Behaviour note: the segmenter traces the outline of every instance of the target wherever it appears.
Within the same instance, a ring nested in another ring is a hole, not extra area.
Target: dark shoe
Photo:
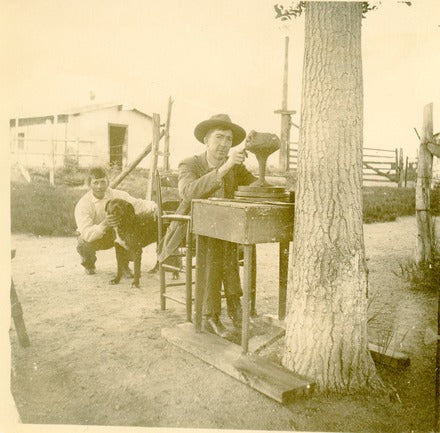
[[[222,338],[229,336],[229,332],[227,330],[221,322],[219,318],[215,317],[210,317],[205,319],[204,325],[204,329],[209,332],[217,335]]]

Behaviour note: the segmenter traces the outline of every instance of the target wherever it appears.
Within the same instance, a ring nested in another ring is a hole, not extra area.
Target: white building
[[[122,104],[87,105],[78,109],[64,111],[60,113],[35,116],[21,117],[10,119],[10,131],[12,162],[19,162],[26,167],[49,166],[62,166],[66,164],[74,164],[82,167],[100,163],[116,164],[123,167],[133,160],[152,140],[152,117],[145,113],[133,107],[128,107]],[[147,167],[147,163],[144,159],[138,166]]]

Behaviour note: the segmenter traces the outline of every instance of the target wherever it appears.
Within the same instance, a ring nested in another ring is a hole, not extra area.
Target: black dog
[[[157,225],[154,215],[145,215],[147,214],[136,215],[132,204],[122,199],[112,199],[106,203],[105,209],[107,213],[120,219],[118,226],[114,228],[116,237],[115,242],[115,249],[117,261],[117,273],[114,279],[110,280],[111,284],[118,284],[122,276],[123,272],[128,266],[129,261],[134,261],[134,277],[132,285],[139,288],[140,284],[142,248],[157,241]]]

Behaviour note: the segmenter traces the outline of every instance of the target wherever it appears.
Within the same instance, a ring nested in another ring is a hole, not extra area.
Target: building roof
[[[89,112],[102,110],[110,108],[117,107],[119,111],[134,111],[152,120],[152,116],[134,107],[134,106],[121,103],[104,103],[102,104],[93,104],[74,108],[70,108],[65,110],[57,110],[57,112],[48,113],[42,114],[24,115],[16,116],[10,119],[10,126],[12,122],[15,126],[15,119],[25,119],[29,120],[34,119],[47,119],[51,118],[55,115],[58,117],[63,116],[74,115],[78,115]]]
[[[109,108],[118,107],[119,111],[134,111],[151,119],[153,117],[146,113],[134,107],[135,106],[119,103],[107,103],[103,104],[95,104],[74,108],[67,110],[65,110],[61,113],[57,113],[60,114],[78,115],[80,114],[93,111],[97,111]]]

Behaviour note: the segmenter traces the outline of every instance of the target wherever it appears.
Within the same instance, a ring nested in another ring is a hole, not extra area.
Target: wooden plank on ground
[[[237,345],[210,333],[196,332],[193,323],[184,323],[172,328],[162,328],[162,336],[171,343],[181,348],[243,383],[281,403],[285,403],[296,396],[310,395],[314,388],[314,383],[278,365],[253,355],[243,355],[241,346]]]
[[[374,361],[378,363],[396,368],[407,368],[410,364],[410,358],[405,354],[401,352],[396,351],[391,348],[387,348],[386,350],[380,346],[373,343],[369,343],[368,346],[372,357]]]
[[[279,327],[273,327],[266,333],[261,335],[257,335],[249,339],[248,345],[248,349],[250,353],[256,354],[260,352],[272,344],[280,338],[285,335],[285,330]]]
[[[376,344],[369,342],[368,345],[371,355],[374,361],[378,363],[396,368],[405,368],[410,365],[410,360],[409,356],[403,353],[398,351],[392,350],[392,348],[387,348],[387,350]],[[277,316],[273,315],[264,315],[263,319],[266,323],[285,329],[285,321],[278,320]]]

